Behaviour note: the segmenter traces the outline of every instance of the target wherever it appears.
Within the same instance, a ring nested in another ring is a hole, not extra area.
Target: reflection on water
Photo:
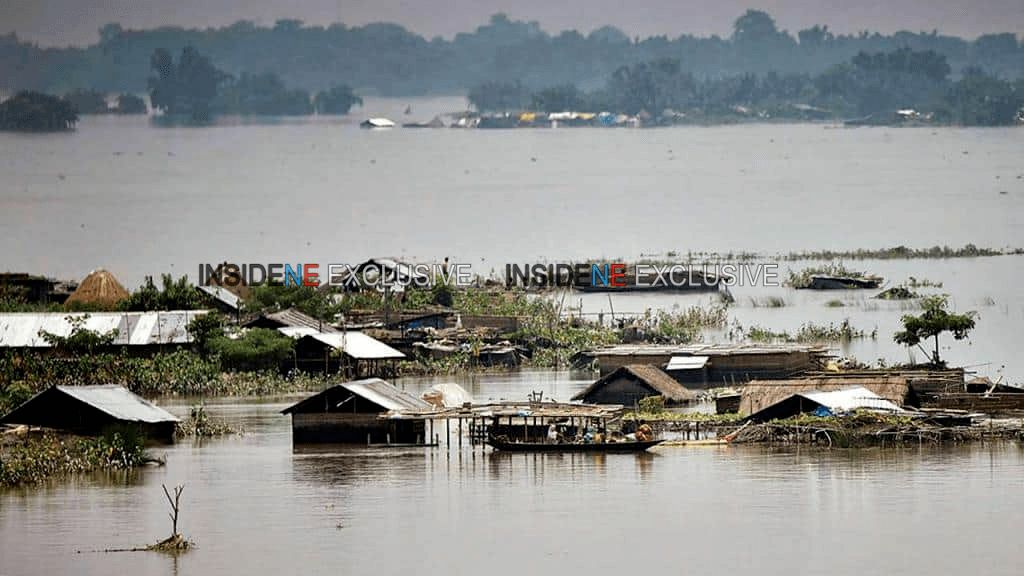
[[[215,573],[410,574],[552,574],[713,573],[756,570],[766,574],[831,573],[835,574],[1018,573],[1015,549],[1001,544],[1019,527],[1016,511],[1024,504],[1024,452],[1015,444],[849,451],[794,448],[735,447],[661,448],[644,455],[555,454],[505,454],[466,447],[463,451],[344,447],[292,448],[288,418],[276,414],[287,402],[211,402],[210,413],[246,422],[247,435],[168,447],[166,467],[143,469],[128,475],[91,475],[32,489],[0,493],[0,574],[211,574]],[[168,535],[169,527],[160,484],[185,483],[180,527],[199,547],[178,559],[150,553],[96,553],[89,550],[148,544]],[[182,402],[171,410],[184,414],[188,405]]]

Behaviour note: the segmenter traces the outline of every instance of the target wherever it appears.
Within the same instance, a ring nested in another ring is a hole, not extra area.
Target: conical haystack
[[[91,272],[79,285],[66,301],[66,306],[82,305],[91,306],[113,308],[120,302],[129,297],[129,293],[110,272],[103,269],[98,269]]]

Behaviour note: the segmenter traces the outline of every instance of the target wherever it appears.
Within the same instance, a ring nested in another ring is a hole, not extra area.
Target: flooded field
[[[417,118],[466,107],[460,99],[370,100],[351,117],[234,121],[203,128],[157,128],[147,118],[85,117],[74,134],[0,134],[0,240],[7,249],[0,267],[79,278],[101,265],[131,286],[162,272],[195,275],[199,262],[355,262],[382,255],[470,263],[479,275],[503,270],[506,263],[553,259],[638,257],[641,253],[748,250],[767,252],[941,245],[1018,246],[1024,237],[1024,169],[1019,160],[1024,134],[1020,129],[847,128],[823,125],[748,125],[637,130],[551,129],[521,130],[359,130],[358,119],[379,114],[394,117],[410,102]]]
[[[211,574],[215,573],[400,574],[590,574],[759,572],[774,575],[828,572],[837,575],[951,573],[1017,574],[1016,550],[1001,544],[1019,525],[1016,511],[1024,504],[1024,451],[1015,444],[857,451],[751,447],[660,448],[646,455],[510,455],[477,450],[324,448],[294,450],[287,417],[277,414],[290,400],[259,402],[213,401],[210,413],[246,427],[246,435],[168,447],[166,467],[142,469],[128,475],[89,475],[43,487],[0,492],[0,574]],[[166,536],[170,529],[160,484],[185,483],[180,530],[199,546],[177,559],[156,553],[98,553],[91,550],[148,544]],[[582,384],[567,374],[530,374],[477,383],[476,393],[500,397],[511,386],[570,394]],[[428,385],[426,381],[405,381],[409,391]],[[180,402],[170,408],[181,415],[188,407]]]

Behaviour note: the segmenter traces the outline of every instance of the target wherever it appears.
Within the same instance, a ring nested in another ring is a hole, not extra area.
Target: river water
[[[873,450],[772,449],[763,447],[665,447],[644,455],[510,455],[477,450],[340,448],[292,449],[288,417],[278,414],[292,399],[268,401],[211,400],[209,412],[245,427],[246,435],[199,442],[184,442],[166,449],[167,465],[126,474],[86,475],[40,487],[0,492],[0,574],[224,574],[588,574],[760,573],[767,574],[1019,574],[1018,552],[1006,542],[1019,529],[1019,508],[1024,505],[1024,451],[1016,444]],[[198,547],[177,559],[147,552],[100,553],[93,550],[144,545],[165,537],[171,529],[160,484],[185,483],[180,528]],[[563,395],[579,389],[583,381],[562,372],[478,379],[477,394],[498,398],[513,385],[522,391],[537,387]],[[411,392],[430,381],[406,381]],[[183,415],[188,405],[178,402],[170,410]]]
[[[160,127],[143,117],[86,117],[73,134],[0,134],[0,270],[25,271],[79,279],[96,267],[107,267],[129,287],[163,271],[196,278],[199,263],[235,262],[354,263],[375,256],[468,263],[477,274],[503,274],[505,264],[590,258],[611,259],[696,251],[753,251],[768,255],[791,251],[973,244],[985,247],[1024,247],[1024,129],[846,128],[828,125],[751,125],[658,129],[360,130],[357,123],[364,117],[385,116],[400,122],[419,121],[467,107],[461,98],[406,99],[372,99],[345,118],[225,119],[210,127]],[[923,291],[950,293],[955,309],[979,312],[979,326],[968,343],[943,342],[943,356],[992,378],[1024,384],[1024,363],[1016,355],[1024,317],[1024,256],[974,259],[846,262],[847,266],[883,275],[891,286],[913,277],[943,283],[942,289]],[[892,363],[925,359],[921,352],[896,346],[891,337],[907,304],[880,302],[864,292],[814,294],[767,286],[735,287],[731,316],[743,326],[794,332],[805,322],[838,323],[848,319],[855,328],[878,335],[843,345],[836,353]],[[672,295],[575,295],[568,299],[589,314],[623,314],[709,303],[700,297]],[[770,296],[782,297],[784,308],[758,306]],[[808,262],[782,262],[777,271],[800,270]],[[835,298],[847,305],[837,309],[824,306]]]
[[[1024,129],[850,129],[817,125],[757,125],[639,130],[358,130],[359,118],[381,114],[403,122],[406,101],[369,100],[352,118],[224,122],[205,128],[157,128],[144,118],[86,118],[72,135],[0,135],[0,269],[78,278],[102,265],[133,287],[148,273],[194,274],[201,261],[353,263],[377,255],[471,263],[480,274],[502,271],[506,262],[630,257],[672,251],[787,251],[936,245],[1024,246]],[[1019,573],[1017,550],[1009,546],[1024,499],[1024,455],[1016,444],[889,450],[770,450],[762,447],[664,448],[642,456],[530,456],[444,450],[292,449],[288,419],[277,413],[292,400],[212,401],[210,412],[245,426],[246,435],[168,447],[167,466],[122,474],[86,475],[40,487],[0,492],[0,574],[350,574],[550,574],[697,573],[831,574]],[[968,342],[944,342],[943,357],[994,378],[1024,382],[1019,345],[1024,316],[1024,256],[973,259],[846,262],[899,284],[913,276],[943,283],[957,309],[979,311],[978,327]],[[876,301],[864,292],[809,293],[769,285],[735,288],[734,323],[793,332],[804,322],[842,322],[878,335],[837,346],[837,353],[892,363],[923,357],[890,341],[906,303]],[[590,375],[529,372],[456,378],[480,400],[521,398],[533,390],[563,401],[587,384]],[[149,544],[170,531],[160,484],[186,483],[181,528],[199,547],[178,560],[151,553],[97,553],[92,550]],[[629,314],[713,303],[707,296],[572,295],[566,299],[587,314]],[[459,99],[413,101],[413,121],[465,107]],[[398,384],[414,392],[441,379],[405,379]],[[768,297],[782,297],[785,307],[764,307]]]

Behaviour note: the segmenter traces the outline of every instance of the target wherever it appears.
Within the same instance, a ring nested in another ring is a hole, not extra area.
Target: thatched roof
[[[66,304],[86,304],[113,307],[123,300],[129,298],[129,293],[110,272],[103,269],[96,269],[83,279],[76,289],[66,300]]]
[[[596,381],[584,390],[573,397],[573,400],[583,400],[592,392],[597,390],[609,382],[616,380],[622,376],[639,382],[653,390],[669,401],[676,402],[686,402],[695,399],[696,395],[655,365],[632,364],[623,366]]]
[[[899,376],[837,376],[820,377],[784,380],[753,380],[743,387],[741,395],[740,413],[744,415],[753,414],[794,394],[815,391],[832,391],[861,386],[899,406],[904,406],[911,394],[911,389],[905,377]]]

